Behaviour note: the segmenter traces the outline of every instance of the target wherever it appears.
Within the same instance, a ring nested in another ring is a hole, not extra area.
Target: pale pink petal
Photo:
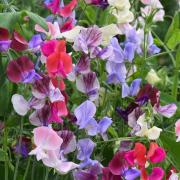
[[[62,138],[60,138],[54,130],[48,127],[47,127],[43,126],[45,127],[40,127],[36,128],[33,130],[34,136],[34,142],[36,146],[40,147],[45,150],[54,150],[58,149],[61,145],[63,141]]]
[[[79,167],[79,165],[72,162],[64,162],[60,161],[62,162],[58,162],[60,163],[54,168],[62,174],[65,174],[69,172],[69,171]]]

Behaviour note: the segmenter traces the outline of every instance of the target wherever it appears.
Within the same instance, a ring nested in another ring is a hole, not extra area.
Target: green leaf
[[[175,29],[177,30],[174,30],[171,36],[167,42],[168,49],[169,47],[171,50],[175,49],[175,48],[180,42],[180,29]]]
[[[174,134],[173,133],[169,133],[165,132],[163,133],[161,133],[160,139],[163,146],[167,152],[170,156],[169,156],[171,160],[173,163],[173,165],[177,168],[175,169],[180,169],[180,158],[179,154],[180,150],[180,143],[178,142],[176,142],[176,138]]]
[[[11,12],[13,13],[0,13],[0,27],[8,29],[9,31],[13,31],[14,28],[19,18],[20,13],[16,12]]]
[[[47,31],[49,30],[46,22],[45,19],[34,13],[27,11],[22,11],[22,13],[26,13],[32,21],[33,21],[37,24],[41,26],[41,27]]]
[[[165,42],[167,42],[174,32],[175,29],[180,29],[180,12],[176,12],[172,22],[165,37]]]
[[[1,149],[0,150],[0,161],[6,161],[6,159],[7,153]]]

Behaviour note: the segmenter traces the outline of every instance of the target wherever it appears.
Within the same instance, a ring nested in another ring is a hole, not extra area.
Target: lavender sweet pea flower
[[[43,42],[40,34],[36,34],[35,36],[34,34],[29,42],[29,48],[31,49],[35,49],[39,48],[42,42]]]
[[[74,171],[73,174],[74,180],[97,180],[97,175],[92,174],[88,172],[82,170],[80,171]]]
[[[108,61],[106,64],[106,70],[108,73],[107,81],[110,85],[111,84],[125,83],[126,77],[127,72],[126,67],[124,63],[116,63]]]
[[[75,51],[81,51],[85,53],[86,54],[91,53],[91,51],[92,51],[101,44],[102,40],[102,34],[98,27],[97,26],[94,26],[90,27],[86,29],[82,29],[80,33],[76,39],[75,40],[73,47]]]
[[[10,48],[11,40],[4,40],[0,41],[0,52],[5,52]]]
[[[99,121],[98,126],[98,130],[104,140],[107,140],[107,137],[106,132],[109,127],[112,123],[112,119],[108,117],[105,117]]]
[[[76,117],[77,121],[76,124],[80,126],[79,128],[81,129],[85,129],[86,130],[88,135],[93,136],[97,134],[98,132],[98,125],[96,121],[93,117],[95,115],[96,111],[96,107],[91,101],[87,100],[78,107],[75,109],[74,113]]]
[[[98,91],[100,87],[99,82],[96,76],[95,72],[89,72],[88,74],[84,74],[79,76],[76,80],[76,86],[78,90],[88,95],[91,101],[92,99],[92,101],[98,98]]]
[[[138,169],[134,168],[130,169],[129,169],[126,171],[125,172],[123,175],[125,179],[126,180],[134,180],[140,176],[140,171]]]
[[[80,126],[80,130],[81,129],[85,128],[91,119],[92,119],[96,112],[96,106],[91,101],[87,100],[75,109],[74,113],[77,119],[77,120],[76,124]]]
[[[126,33],[126,40],[124,44],[124,49],[125,59],[126,59],[130,62],[132,62],[134,58],[135,54],[136,53],[141,54],[142,52],[140,44],[141,46],[141,40],[140,36],[139,36],[134,28],[129,29]]]
[[[160,52],[161,50],[161,49],[157,47],[154,43],[154,41],[153,37],[151,33],[149,33],[148,38],[148,48],[147,46],[148,54],[151,55],[156,54]]]
[[[95,143],[90,139],[88,138],[84,138],[86,139],[80,139],[77,144],[78,151],[77,158],[78,159],[82,161],[89,159],[92,153],[95,146]]]
[[[113,49],[112,57],[111,55],[108,59],[108,61],[110,61],[116,63],[123,63],[125,59],[124,53],[119,43],[117,37],[116,39],[115,37],[111,39],[111,42],[109,46]]]
[[[172,103],[173,104],[169,104],[164,106],[155,107],[155,110],[160,114],[168,118],[171,118],[176,112],[177,108],[176,104]]]

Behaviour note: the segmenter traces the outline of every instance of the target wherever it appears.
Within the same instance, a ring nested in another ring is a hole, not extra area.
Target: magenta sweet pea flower
[[[148,180],[162,180],[164,176],[164,170],[162,168],[158,167],[154,167],[152,170],[151,174],[148,176]]]
[[[41,78],[41,76],[37,73],[36,73],[34,69],[34,65],[32,61],[27,57],[25,56],[23,56],[15,60],[10,61],[7,67],[7,75],[9,80],[15,83],[20,83],[18,82],[27,83],[32,83],[36,80],[42,79]]]

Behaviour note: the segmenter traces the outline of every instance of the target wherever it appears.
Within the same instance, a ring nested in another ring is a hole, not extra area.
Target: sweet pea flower
[[[89,4],[95,5],[101,7],[101,8],[105,8],[109,5],[107,0],[85,0],[86,3]]]
[[[75,51],[81,51],[85,53],[86,54],[90,53],[91,54],[94,49],[100,45],[102,41],[102,34],[98,27],[97,26],[94,26],[90,27],[86,29],[82,29],[80,32],[80,33],[75,40],[73,47]]]
[[[130,5],[129,0],[108,0],[108,2],[111,8],[110,10],[112,14],[116,17],[117,21],[117,23],[121,24],[125,23],[129,23],[129,22],[133,21],[134,17],[132,12],[130,12]]]
[[[58,43],[56,51],[48,56],[46,64],[47,70],[48,72],[51,77],[60,76],[60,77],[65,78],[69,72],[70,73],[72,70],[72,60],[70,55],[66,53],[66,47],[65,42],[64,40],[60,40]]]
[[[156,180],[154,179],[158,180],[162,180],[164,176],[164,170],[160,167],[154,167],[152,170],[151,174],[148,176],[148,180]]]
[[[33,96],[37,98],[38,99],[46,99],[44,98],[48,97],[52,103],[59,101],[64,101],[64,97],[61,92],[59,88],[54,86],[50,78],[46,75],[42,75],[42,79],[38,80],[35,81],[32,87],[32,92]]]
[[[79,91],[88,95],[90,100],[94,101],[94,100],[98,98],[98,92],[100,87],[99,82],[96,76],[95,72],[88,72],[90,73],[80,75],[80,76],[76,78],[76,86]]]
[[[160,82],[160,80],[161,80],[157,74],[154,69],[151,69],[148,73],[145,79],[149,82],[147,83],[149,83],[153,85],[158,84],[156,83]]]
[[[36,80],[42,79],[41,78],[41,76],[37,73],[36,73],[34,69],[34,65],[32,61],[27,57],[25,56],[23,56],[15,60],[10,61],[8,65],[7,66],[7,75],[9,80],[15,83],[20,83],[18,82],[27,83],[32,83]]]
[[[10,48],[15,49],[13,50],[20,52],[18,51],[23,51],[27,49],[28,47],[28,42],[24,39],[25,38],[18,33],[19,32],[14,32],[12,37],[12,41],[10,45]]]
[[[97,135],[99,132],[103,138],[107,139],[106,136],[106,132],[108,128],[111,124],[112,122],[111,118],[105,117],[99,121],[99,124],[94,118],[94,116],[96,112],[96,107],[94,103],[88,100],[87,100],[75,109],[74,113],[76,118],[77,119],[76,124],[80,126],[79,128],[81,129],[85,129],[87,131],[88,135],[93,136]]]
[[[177,138],[176,142],[180,142],[180,120],[178,120],[175,124],[175,131]]]
[[[125,153],[125,158],[129,165],[134,166],[137,162],[137,166],[138,165],[143,168],[146,164],[148,159],[151,163],[157,163],[161,162],[165,159],[166,155],[166,154],[163,148],[159,147],[157,143],[152,142],[151,141],[149,150],[147,153],[146,147],[141,143],[136,143],[134,149]]]
[[[146,136],[149,138],[147,139],[154,140],[155,140],[159,138],[160,134],[160,132],[163,130],[155,126],[151,127],[153,128],[148,128],[148,124],[145,119],[145,114],[144,114],[142,115],[141,115],[137,121],[137,125],[139,125],[141,129],[139,130],[141,131],[136,132],[136,136],[138,136],[142,137]]]
[[[48,127],[42,126],[43,127],[38,127],[33,130],[34,138],[34,142],[36,146],[36,148],[32,150],[29,154],[30,155],[36,155],[36,157],[38,161],[40,160],[48,157],[48,153],[47,155],[46,151],[51,151],[59,149],[63,141],[54,130]]]
[[[40,46],[42,43],[43,42],[40,34],[36,34],[35,36],[34,34],[29,42],[29,48],[33,50],[33,51],[41,49],[40,48]]]
[[[129,169],[126,171],[125,172],[123,175],[125,179],[126,180],[133,180],[139,177],[140,175],[140,171],[139,170],[135,168],[130,168],[132,169]]]
[[[0,52],[5,52],[10,48],[11,40],[9,40],[9,34],[8,30],[4,28],[0,28]]]
[[[77,0],[73,0],[66,5],[65,6],[63,0],[45,0],[44,3],[47,8],[51,10],[53,14],[59,14],[64,17],[67,17],[71,15],[74,8],[75,8],[77,4]]]
[[[13,105],[13,107],[17,114],[22,115],[20,116],[25,116],[27,113],[31,108],[36,109],[40,109],[44,106],[45,102],[44,99],[40,100],[35,98],[36,97],[31,98],[29,101],[25,100],[23,96],[18,94],[14,94],[11,99],[11,101]]]

